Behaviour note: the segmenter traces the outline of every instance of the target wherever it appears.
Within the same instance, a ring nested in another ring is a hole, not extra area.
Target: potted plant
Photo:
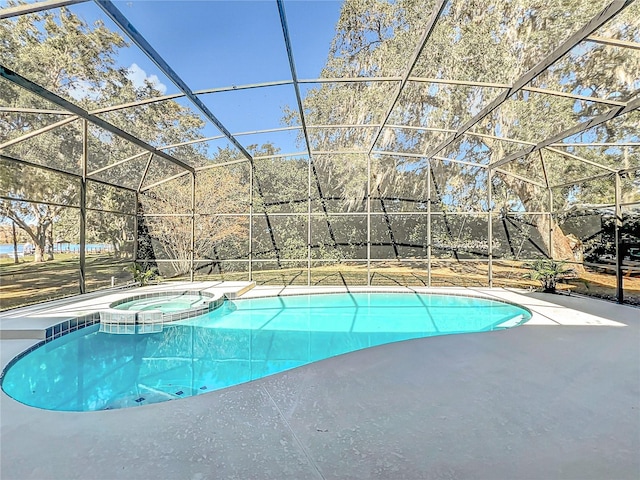
[[[531,263],[524,266],[530,269],[526,276],[532,280],[539,281],[544,293],[555,293],[557,282],[574,276],[575,274],[574,269],[568,268],[565,261],[559,261],[551,259],[539,259]]]

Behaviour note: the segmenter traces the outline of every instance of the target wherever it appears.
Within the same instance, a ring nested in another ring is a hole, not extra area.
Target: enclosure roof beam
[[[447,133],[453,133],[456,131],[452,129],[448,129],[437,127],[428,127],[416,125],[411,125],[391,124],[387,124],[386,127],[389,128],[394,128],[411,130],[426,131],[440,132]]]
[[[298,84],[313,83],[364,83],[399,82],[403,79],[399,77],[347,77],[339,78],[296,79]],[[176,99],[185,97],[185,93],[174,93],[135,101],[97,109],[90,112],[92,114],[99,114]],[[286,85],[293,85],[293,80],[281,80],[268,82],[229,86],[199,90],[192,92],[197,96],[210,94]],[[505,84],[472,81],[419,77],[409,77],[409,81],[428,83],[435,83],[447,85],[457,85],[508,89],[511,85]],[[562,97],[582,100],[612,105],[623,105],[624,102],[563,92],[554,90],[531,87],[523,87],[522,90]],[[377,125],[367,125],[375,129]],[[46,113],[58,113],[56,110]],[[312,125],[307,125],[307,128],[312,128]],[[58,114],[65,114],[64,111]]]
[[[227,138],[223,135],[218,135],[216,136],[199,138],[173,144],[160,146],[156,148],[162,150],[200,143]],[[131,156],[106,166],[100,168],[89,173],[88,176],[94,175],[110,169],[127,162],[138,158],[145,155],[146,151]],[[259,130],[247,132],[234,133],[234,136],[268,133],[299,129],[302,128],[297,126],[295,127],[284,127],[271,129]],[[197,171],[202,169],[202,167],[198,167],[194,169]]]
[[[148,98],[143,99],[132,102],[125,103],[107,107],[103,107],[95,110],[90,111],[91,114],[99,114],[111,112],[134,107],[142,106],[150,104],[157,103],[168,100],[185,97],[185,95],[181,93],[175,93],[177,94],[172,94]]]
[[[503,92],[468,121],[458,129],[456,133],[424,154],[428,157],[432,157],[457,140],[466,132],[482,120],[530,82],[537,77],[595,31],[633,2],[633,0],[614,0],[601,12],[592,19],[547,56],[527,72],[516,80],[511,87]]]
[[[508,143],[514,143],[528,145],[534,145],[534,142],[530,142],[503,137],[498,137],[493,135],[480,133],[476,132],[469,131],[464,134],[467,135],[493,139],[507,142]],[[456,130],[440,128],[432,127],[410,126],[406,126],[394,124],[390,124],[385,127],[392,128],[405,129],[423,131],[430,131],[446,133],[452,133]]]
[[[548,185],[543,184],[539,182],[535,181],[523,176],[501,169],[495,169],[495,171],[502,174],[531,184],[542,188],[548,188]]]
[[[102,172],[110,169],[127,162],[141,157],[147,154],[149,152],[145,151],[121,160],[109,165],[102,167],[91,172],[86,175],[91,176]],[[182,142],[174,144],[166,145],[157,147],[158,150],[162,151],[168,149],[177,147],[187,145],[203,142],[215,139],[226,138],[221,135],[220,136],[210,137]]]
[[[72,115],[71,113],[60,110],[48,109],[27,108],[19,107],[6,107],[0,106],[0,112],[13,113],[41,114],[61,115],[65,116]]]
[[[34,130],[18,137],[10,140],[0,145],[0,150],[4,149],[29,139],[57,128],[73,122],[79,118],[74,114],[73,116],[65,118],[59,121],[36,130]]]
[[[236,85],[206,89],[194,91],[193,94],[198,96],[225,92],[276,86],[290,85],[294,84],[292,80],[283,80],[281,81],[274,81],[241,85]],[[104,113],[129,108],[185,97],[185,93],[176,93],[172,94],[149,98],[112,106],[101,108],[90,112],[93,114]],[[392,81],[388,79],[359,77],[357,78],[331,79],[316,79],[302,80],[298,79],[298,83],[328,83],[349,82],[351,83],[365,81],[369,82]],[[399,81],[400,79],[393,79]]]
[[[313,150],[312,153],[319,155],[365,155],[368,153],[364,150],[357,150],[352,150]]]
[[[448,85],[472,86],[474,87],[507,89],[512,88],[510,84],[484,82],[461,80],[410,76],[407,80],[422,83],[434,83]],[[346,77],[342,78],[327,78],[305,79],[299,79],[297,83],[359,83],[402,82],[402,77]],[[624,102],[596,97],[592,97],[549,89],[527,86],[523,86],[521,90],[561,97],[570,98],[612,105],[623,105]],[[226,87],[218,91],[226,91],[244,88],[241,86],[236,87]],[[205,91],[199,91],[198,94]]]
[[[263,129],[248,131],[234,133],[234,136],[243,136],[259,134],[270,133],[274,133],[288,131],[297,130],[301,130],[304,128],[301,126],[289,126],[285,127],[279,127],[267,129]]]
[[[275,158],[294,157],[303,157],[308,156],[306,151],[298,151],[300,152],[281,153],[265,155],[262,155],[254,157],[255,159],[259,160]]]
[[[148,185],[143,188],[141,187],[139,188],[139,192],[142,193],[168,182],[182,177],[188,174],[191,172],[181,172],[172,176],[163,179],[152,184]],[[195,173],[196,172],[192,172],[191,173]]]
[[[116,162],[97,169],[91,172],[87,173],[87,177],[91,177],[98,174],[111,169],[128,162],[141,157],[145,155],[149,154],[149,152],[145,151],[135,155],[125,158]]]
[[[140,192],[145,181],[153,159],[153,154],[149,154],[149,156],[145,165],[145,167],[139,181],[137,189],[137,193],[139,193]]]
[[[465,81],[446,79],[441,79],[421,77],[410,77],[409,80],[424,83],[434,83],[448,85],[454,85],[469,86],[487,88],[493,88],[508,89],[512,86],[508,84],[469,81]],[[613,105],[622,105],[625,103],[619,101],[586,96],[549,89],[526,86],[521,90],[537,93],[540,93],[555,96],[575,99],[606,104]]]
[[[299,151],[301,152],[284,153],[272,154],[268,155],[254,156],[254,161],[265,160],[280,158],[305,157],[309,158],[308,151]],[[215,168],[229,166],[248,162],[248,159],[239,159],[235,160],[207,165],[201,167],[197,167],[195,171],[203,171]]]
[[[220,121],[196,95],[140,33],[132,25],[110,0],[95,0],[96,3],[148,57],[188,98],[205,117],[215,125],[242,154],[250,160],[253,160],[251,155],[226,128]]]
[[[564,151],[549,147],[546,147],[546,150],[556,153],[565,157],[571,158],[606,170],[615,171],[615,170],[608,167]],[[468,131],[464,135],[493,139],[510,143],[525,145],[534,146],[534,142],[525,141],[499,137],[492,135]],[[419,130],[438,131],[448,133],[454,132],[454,130],[429,127],[409,126],[389,125],[386,127],[395,128],[401,128]]]
[[[545,150],[551,151],[560,155],[577,160],[608,171],[609,172],[615,172],[616,170],[611,168],[568,153],[553,149],[547,148]],[[425,158],[424,155],[406,152],[377,151],[378,154],[390,154],[403,157]],[[490,165],[442,157],[437,157],[436,155],[435,159],[460,163],[486,168],[490,168]],[[532,184],[545,187],[545,186],[534,181],[525,177],[521,177],[516,174],[497,168],[495,170],[512,176],[516,178],[522,179]],[[473,135],[469,131],[466,135]],[[532,142],[530,145],[534,145]]]
[[[257,83],[239,85],[235,85],[205,89],[194,91],[194,95],[205,95],[209,94],[226,92],[231,91],[253,89],[260,88],[264,88],[276,86],[282,86],[291,85],[295,82],[291,80],[283,80],[279,81],[273,81]]]
[[[312,160],[311,145],[309,138],[307,126],[304,113],[304,109],[299,85],[297,75],[290,38],[283,0],[277,0],[278,9],[287,55],[298,107],[298,111],[303,134],[308,155]]]
[[[213,168],[230,166],[242,163],[247,163],[249,159],[243,158],[239,159],[226,162],[217,163],[196,168],[196,172],[203,171]],[[254,157],[254,161],[258,159],[260,157]]]
[[[0,76],[23,88],[28,91],[37,95],[55,104],[77,116],[86,120],[109,132],[121,137],[130,142],[171,162],[191,172],[194,172],[194,168],[183,162],[164,152],[158,150],[142,140],[90,113],[75,104],[40,86],[0,64]]]
[[[298,83],[306,84],[311,83],[318,83],[322,84],[329,83],[366,83],[389,82],[401,82],[403,77],[320,77],[318,78],[299,79]]]
[[[373,124],[312,124],[307,126],[308,129],[332,129],[355,128],[360,128],[365,129],[369,128],[370,129],[377,128],[377,125]]]
[[[367,153],[370,154],[374,148],[401,95],[415,66],[418,62],[419,58],[434,30],[437,22],[441,15],[448,0],[439,0],[436,4],[428,21],[425,29],[408,63],[400,83],[398,85],[381,123],[373,136],[372,140]]]
[[[612,46],[640,50],[640,43],[636,42],[622,40],[602,37],[592,35],[587,38],[587,41]]]
[[[149,98],[112,106],[101,108],[90,112],[94,114],[103,113],[155,103],[179,98],[183,98],[187,95],[183,93],[176,93],[172,94]],[[230,86],[194,91],[194,95],[202,95],[240,90],[293,84],[291,80],[285,80],[242,85],[237,86],[235,85]]]
[[[58,8],[88,1],[89,0],[47,0],[44,1],[33,3],[17,5],[9,8],[0,9],[0,19],[6,19],[26,14],[38,12],[51,9]]]
[[[522,90],[534,93],[539,93],[547,95],[573,99],[586,101],[596,103],[619,106],[623,106],[625,102],[613,100],[587,96],[553,90],[534,87],[523,87]]]
[[[431,83],[449,85],[470,86],[474,87],[489,88],[494,88],[507,89],[511,86],[508,84],[500,83],[484,82],[464,80],[446,79],[442,78],[422,77],[410,76],[407,80],[418,83]]]
[[[371,153],[374,155],[386,155],[399,157],[416,158],[420,159],[429,160],[424,155],[417,153],[411,153],[407,152],[403,153],[390,151],[375,150]],[[448,162],[475,167],[483,168],[484,169],[488,168],[488,165],[479,163],[462,160],[448,158],[444,157],[436,156],[431,159],[443,162]]]
[[[613,142],[592,142],[568,143],[570,142],[553,143],[550,147],[640,147],[640,142],[619,142],[621,143]]]
[[[624,107],[615,107],[604,113],[572,127],[564,130],[555,135],[544,140],[531,147],[522,150],[513,154],[507,156],[491,164],[491,168],[496,168],[507,163],[520,158],[557,142],[563,139],[600,125],[619,116],[640,108],[640,97],[626,104]]]
[[[553,148],[549,145],[545,150],[592,165],[593,166],[614,172],[616,170],[567,152]],[[537,145],[533,142],[499,137],[493,135],[474,132],[468,132],[464,135],[493,139],[510,143],[532,146]],[[303,129],[299,126],[292,126],[258,130],[243,132],[235,132],[233,135],[237,137],[245,135],[260,134],[296,130]],[[376,125],[366,124],[338,124],[334,125],[307,125],[308,130],[323,128],[333,128],[337,129],[346,128],[377,128]],[[386,128],[399,128],[422,131],[431,131],[451,133],[456,130],[431,127],[411,126],[388,124]],[[160,150],[225,138],[222,134],[217,136],[191,140],[174,144],[161,146],[157,148]],[[284,154],[280,153],[278,154],[263,156],[255,156],[254,159],[271,158],[276,158],[284,156],[296,156],[302,153]],[[141,153],[123,160],[118,163],[137,158],[145,153]],[[209,166],[195,168],[198,170],[209,168]],[[104,167],[103,171],[110,167]],[[94,174],[99,171],[95,171],[90,174]],[[553,144],[556,145],[566,145],[564,144]],[[631,145],[640,145],[640,143]],[[359,151],[354,153],[363,153]],[[403,154],[401,151],[397,154]]]
[[[569,182],[565,182],[560,184],[551,185],[551,188],[560,188],[577,185],[587,182],[602,178],[610,177],[612,175],[611,171],[606,173],[600,174],[574,180]]]
[[[0,153],[0,159],[6,160],[12,162],[21,164],[39,169],[69,176],[80,179],[83,178],[81,174],[74,173],[66,171],[49,166],[35,163],[10,156]],[[135,192],[135,189],[128,187],[97,179],[89,179],[93,182],[102,184],[108,186],[113,186],[131,192]]]
[[[544,150],[558,154],[565,157],[574,159],[583,163],[606,170],[610,172],[614,172],[617,170],[607,166],[584,158],[558,149],[549,147],[545,147]]]

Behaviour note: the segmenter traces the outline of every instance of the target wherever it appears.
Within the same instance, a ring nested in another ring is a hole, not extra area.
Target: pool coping
[[[115,292],[109,291],[102,295],[96,293],[86,296],[71,297],[53,302],[47,302],[33,306],[0,312],[0,339],[28,339],[49,341],[77,329],[78,325],[87,326],[100,321],[100,312],[112,312],[117,315],[122,315],[122,311],[111,311],[110,306],[114,302],[135,296],[160,294],[167,292],[197,291],[213,295],[216,298],[226,298],[230,299],[309,294],[363,292],[391,292],[431,293],[464,296],[478,296],[523,307],[531,312],[533,316],[526,325],[579,324],[596,325],[616,325],[615,321],[601,317],[582,315],[578,318],[565,312],[555,315],[550,307],[542,303],[532,304],[533,309],[524,304],[522,295],[531,292],[522,289],[454,287],[407,287],[393,286],[375,287],[359,286],[355,287],[333,286],[314,287],[300,286],[256,286],[254,282],[173,282],[159,285],[135,288]],[[152,323],[161,321],[152,317],[146,321],[140,322],[124,319],[121,323]],[[187,318],[194,315],[180,312],[172,321]],[[198,312],[193,314],[198,315],[205,312]]]
[[[9,366],[34,349],[57,338],[80,329],[100,323],[103,312],[111,312],[110,305],[117,301],[148,295],[160,295],[164,293],[192,291],[205,292],[216,299],[216,308],[226,299],[244,299],[312,294],[349,293],[400,293],[435,294],[481,298],[514,305],[526,309],[532,317],[520,326],[594,326],[625,327],[623,323],[601,316],[559,308],[551,302],[527,297],[528,290],[502,288],[443,287],[357,286],[353,287],[335,286],[310,287],[306,286],[256,286],[254,282],[175,282],[149,287],[141,287],[104,295],[102,303],[95,303],[87,313],[87,300],[81,296],[54,301],[54,314],[62,314],[62,319],[39,313],[47,308],[48,303],[39,304],[35,315],[28,315],[30,308],[15,310],[16,318],[12,318],[11,309],[0,314],[0,340],[31,340],[28,347],[9,358],[2,355],[0,366],[0,381]],[[126,328],[133,326],[140,329],[112,333],[145,333],[144,328],[153,333],[154,321],[138,324],[127,319],[122,325]],[[203,313],[178,312],[177,316],[166,323],[192,317]],[[2,328],[6,323],[16,319],[22,326],[16,330]]]

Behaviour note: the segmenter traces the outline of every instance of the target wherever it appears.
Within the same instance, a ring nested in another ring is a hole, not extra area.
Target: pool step
[[[240,297],[247,292],[252,289],[256,286],[255,280],[250,282],[225,282],[222,286],[224,290],[224,294],[227,298],[231,300],[236,299]],[[231,285],[235,283],[239,285]]]
[[[496,328],[511,328],[516,326],[520,324],[524,321],[524,318],[522,314],[519,314],[514,317],[507,320],[499,324]]]

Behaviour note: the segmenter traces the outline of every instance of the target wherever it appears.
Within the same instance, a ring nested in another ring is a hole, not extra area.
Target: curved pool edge
[[[522,325],[532,317],[532,311],[515,302],[502,300],[481,295],[470,295],[462,293],[454,294],[450,292],[434,291],[425,292],[409,291],[401,291],[389,289],[377,289],[370,291],[364,290],[356,292],[342,292],[338,291],[330,292],[323,291],[309,292],[291,292],[287,295],[255,295],[251,298],[241,299],[234,299],[239,301],[263,298],[292,297],[307,297],[316,294],[332,295],[371,294],[377,295],[386,294],[392,295],[396,294],[429,296],[434,297],[454,297],[481,300],[491,303],[510,305],[523,312],[511,319],[494,324],[487,330],[468,331],[464,330],[457,331],[453,330],[445,333],[407,338],[372,345],[366,348],[372,348],[386,344],[426,338],[437,336],[467,333],[482,333],[513,328]],[[81,410],[61,408],[49,408],[29,403],[12,396],[5,388],[6,373],[22,358],[47,343],[47,341],[41,341],[31,346],[14,357],[5,365],[0,374],[0,383],[2,387],[3,394],[28,407],[53,411],[72,412],[81,412],[129,408],[136,405],[131,405],[94,409]],[[289,368],[282,369],[240,383],[246,383],[289,370]],[[183,397],[168,398],[159,402],[192,397],[206,392],[197,392]],[[172,321],[186,319],[196,315],[189,315],[189,312],[184,312],[182,318],[176,318]],[[338,355],[346,355],[363,349],[358,348],[353,350],[342,352]],[[98,322],[94,322],[90,334],[98,331]],[[334,354],[308,363],[313,363],[337,356]],[[211,391],[221,390],[239,384],[233,383],[225,387],[217,388]],[[217,297],[222,305],[225,301],[224,294]],[[138,405],[145,406],[158,403],[157,399],[152,402]],[[126,332],[127,333],[151,333],[143,331]],[[100,333],[104,332],[100,324]],[[182,390],[175,395],[182,395]],[[154,297],[162,296],[161,292]],[[89,322],[82,327],[90,326]],[[137,402],[146,399],[141,397]],[[233,305],[233,301],[228,302]]]
[[[443,295],[476,298],[508,304],[522,309],[529,313],[530,318],[515,326],[520,326],[528,323],[540,314],[519,302],[496,296],[495,292],[503,292],[518,296],[525,300],[521,293],[502,288],[482,287],[483,291],[466,287],[413,287],[397,286],[381,287],[359,286],[354,287],[330,286],[317,287],[299,286],[257,286],[252,289],[243,289],[241,296],[223,291],[217,292],[216,298],[221,300],[222,305],[226,299],[230,301],[258,298],[279,297],[287,297],[301,295],[312,295],[350,293],[406,293]],[[32,340],[31,345],[13,354],[9,354],[9,359],[2,358],[0,365],[0,390],[4,393],[1,386],[6,371],[18,360],[32,351],[60,337],[89,326],[100,324],[100,311],[110,312],[110,308],[103,308],[97,311],[72,317],[46,327],[44,338],[21,338],[21,340]],[[197,290],[172,290],[162,291],[157,293],[174,293],[188,291],[201,293],[205,290],[213,290],[211,286]],[[72,303],[76,296],[50,302],[55,304],[62,302]],[[0,336],[0,341],[14,339]],[[112,296],[111,292],[103,297]],[[12,311],[1,312],[5,315]],[[49,302],[45,302],[38,305],[45,305]]]
[[[505,302],[522,306],[532,313],[532,318],[526,325],[531,327],[540,326],[563,326],[567,327],[586,326],[626,327],[637,328],[637,308],[626,305],[619,305],[597,299],[573,295],[552,295],[514,289],[480,287],[476,290],[456,288],[457,291],[469,290],[469,296],[487,296],[495,300],[504,295],[510,299]],[[129,418],[134,419],[135,412],[125,413],[131,409],[87,412],[61,411],[55,412],[62,415],[49,415],[52,411],[30,406],[14,399],[0,389],[4,413],[10,412],[26,419],[31,417],[34,413],[40,412],[48,419],[66,419],[78,413],[102,415],[120,412]],[[3,374],[7,367],[23,354],[45,342],[34,337],[0,337],[1,346],[0,353],[0,368]],[[433,288],[419,288],[418,293],[441,293],[454,294],[449,287],[437,287]],[[534,337],[550,335],[555,329],[537,329],[531,328],[526,330],[535,333]],[[196,397],[191,397],[186,399],[188,405],[200,405],[209,404]],[[299,291],[287,292],[285,287],[273,288],[258,287],[262,290],[275,290],[285,294],[299,294]],[[172,406],[166,403],[148,405],[159,408],[166,412],[171,411]],[[17,315],[28,327],[33,318],[26,315]],[[529,336],[523,329],[516,329],[512,334]],[[400,288],[391,286],[391,292],[408,291],[406,287]],[[343,287],[333,287],[331,293],[345,292]],[[70,306],[73,302],[66,298],[65,310],[73,310]],[[328,293],[325,286],[322,292],[318,291],[312,293]],[[242,385],[234,388],[247,388]],[[311,366],[301,368],[320,368]],[[595,333],[600,329],[591,329]],[[219,398],[226,398],[224,393]],[[571,328],[563,336],[568,335]],[[279,375],[287,375],[286,371]],[[11,311],[3,312],[6,319],[6,313]],[[211,393],[221,393],[217,391]]]

